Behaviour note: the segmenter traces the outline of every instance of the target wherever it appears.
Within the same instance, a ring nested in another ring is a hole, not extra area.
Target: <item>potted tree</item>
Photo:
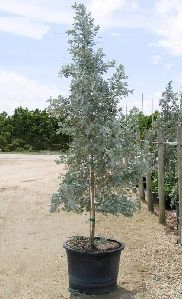
[[[118,108],[118,103],[121,98],[127,96],[129,92],[123,65],[115,66],[115,61],[105,62],[102,49],[95,49],[96,44],[95,40],[99,27],[94,25],[94,21],[83,4],[74,4],[75,14],[73,28],[68,31],[69,41],[69,52],[72,57],[72,63],[62,67],[60,74],[66,77],[71,77],[70,93],[68,97],[59,96],[59,100],[50,100],[50,107],[56,114],[63,113],[66,117],[63,123],[59,123],[61,132],[70,136],[72,140],[67,154],[63,156],[67,166],[67,172],[57,192],[53,194],[50,208],[50,212],[55,212],[62,208],[66,211],[74,211],[78,213],[86,211],[90,213],[90,233],[89,237],[77,236],[71,238],[64,243],[68,258],[69,285],[70,289],[88,294],[103,294],[111,291],[116,287],[119,264],[120,254],[124,247],[123,242],[95,237],[96,212],[117,214],[121,213],[130,217],[138,207],[135,200],[127,197],[126,188],[137,178],[139,161],[139,155],[131,161],[127,158],[127,166],[123,159],[126,149],[123,131],[121,127],[126,125],[123,114]],[[106,79],[107,71],[114,68],[110,78]]]

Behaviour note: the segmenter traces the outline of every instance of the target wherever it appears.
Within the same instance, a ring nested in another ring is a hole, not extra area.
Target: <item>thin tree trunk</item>
[[[95,186],[94,169],[94,161],[92,156],[91,160],[90,173],[90,243],[91,247],[94,247],[95,227],[95,194]]]
[[[147,196],[148,210],[149,211],[153,212],[154,210],[153,200],[152,191],[152,180],[150,170],[148,173],[147,171],[146,178]]]
[[[165,173],[164,164],[164,146],[162,133],[162,129],[160,127],[157,131],[158,139],[158,186],[159,204],[159,223],[161,224],[165,224],[165,197],[164,180]]]
[[[139,197],[140,201],[143,201],[144,203],[145,199],[144,187],[143,182],[143,174],[141,174],[141,175],[138,182],[139,188]],[[138,129],[136,135],[136,140],[141,150],[141,137],[140,132]]]
[[[179,220],[178,231],[179,239],[178,243],[182,245],[182,126],[180,126],[177,128],[177,132],[178,144],[177,148],[178,166],[178,182],[179,200]]]
[[[143,176],[142,176],[139,181],[139,195],[140,201],[146,202],[145,201],[145,195],[143,181]]]
[[[152,179],[151,170],[149,170],[146,174],[146,185],[147,197],[148,211],[149,211],[153,212],[154,210],[153,200],[152,191]],[[149,141],[149,131],[146,131],[145,134],[145,139],[148,143]],[[146,156],[148,153],[148,149],[146,146],[147,151],[146,152]]]

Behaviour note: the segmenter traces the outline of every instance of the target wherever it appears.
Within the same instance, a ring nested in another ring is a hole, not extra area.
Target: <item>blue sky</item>
[[[174,90],[180,92],[182,84],[182,0],[86,0],[78,2],[84,3],[92,13],[96,24],[100,25],[101,29],[99,34],[102,38],[98,39],[98,47],[102,47],[109,60],[113,58],[125,66],[126,73],[129,77],[129,88],[134,89],[134,93],[120,103],[124,109],[127,103],[128,109],[135,105],[141,109],[141,95],[144,94],[144,113],[152,113],[152,98],[154,105],[154,109],[158,109],[158,100],[169,80],[173,80]],[[68,94],[69,83],[64,79],[58,77],[58,72],[61,66],[69,61],[67,50],[67,36],[64,32],[71,27],[73,13],[71,6],[75,1],[65,0],[0,0],[0,38],[1,42],[0,51],[0,111],[12,112],[19,105],[33,109],[37,107],[42,109],[48,105],[46,101],[50,96],[55,97],[60,94]]]

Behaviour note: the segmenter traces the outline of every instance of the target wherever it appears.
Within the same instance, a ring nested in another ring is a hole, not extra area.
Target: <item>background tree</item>
[[[146,151],[144,148],[143,143],[145,136],[142,139],[142,136],[151,125],[150,118],[142,113],[141,113],[139,109],[135,107],[133,107],[129,112],[127,116],[123,119],[122,120],[121,124],[122,132],[122,139],[126,141],[124,142],[123,146],[123,150],[125,150],[125,155],[127,163],[129,168],[133,168],[136,167],[135,171],[131,172],[135,175],[137,171],[144,176],[149,167],[148,162],[149,156],[148,158],[149,153],[146,153]],[[141,134],[141,144],[138,144],[137,139],[137,134],[138,130]],[[130,179],[129,177],[128,180]]]
[[[6,149],[8,145],[11,141],[11,131],[10,118],[6,112],[5,111],[1,113],[0,114],[0,150],[2,151]]]
[[[31,110],[25,109],[21,107],[15,108],[14,115],[8,116],[5,112],[0,114],[0,147],[1,151],[17,151],[32,150],[36,151],[45,150],[66,150],[69,145],[69,136],[60,133],[59,131],[57,135],[58,127],[58,121],[64,121],[64,115],[60,116],[58,119],[45,109],[41,111],[40,109]]]
[[[163,129],[162,130],[165,141],[169,142],[173,142],[177,140],[176,131],[177,125],[181,123],[182,120],[181,115],[179,99],[179,94],[174,92],[172,86],[172,80],[167,85],[166,90],[162,94],[159,104],[161,108],[161,113],[156,125]],[[177,159],[176,152],[174,146],[166,145],[165,148],[165,190],[166,194],[171,196],[171,192],[176,194],[173,193],[173,197],[178,194],[173,191],[177,190],[176,186],[177,176]]]
[[[141,134],[141,138],[144,139],[145,139],[145,135],[146,131],[152,131],[155,122],[156,122],[160,115],[160,113],[156,110],[153,114],[149,115],[144,115],[143,112],[139,111],[138,110],[137,119],[137,124]]]

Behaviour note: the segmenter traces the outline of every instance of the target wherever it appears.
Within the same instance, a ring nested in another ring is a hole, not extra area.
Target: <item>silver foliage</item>
[[[67,97],[60,96],[57,100],[50,99],[50,108],[55,114],[63,113],[66,117],[65,123],[59,123],[60,131],[72,137],[72,142],[69,150],[66,156],[61,157],[61,161],[65,161],[67,165],[68,169],[58,191],[52,197],[50,212],[55,212],[61,208],[67,211],[81,212],[90,210],[89,187],[89,175],[90,163],[94,163],[94,170],[96,197],[96,210],[99,212],[116,214],[121,213],[130,217],[138,207],[137,202],[133,199],[128,197],[125,191],[128,187],[133,186],[136,182],[141,171],[141,167],[145,167],[144,158],[132,135],[132,131],[127,125],[124,115],[118,108],[118,103],[131,92],[128,88],[127,79],[123,65],[117,66],[115,61],[106,61],[102,49],[96,49],[95,38],[100,27],[94,26],[94,22],[90,14],[86,12],[85,6],[81,4],[74,4],[75,14],[73,28],[68,31],[69,43],[69,50],[72,60],[70,64],[62,67],[60,75],[67,78],[71,76],[70,95]],[[112,70],[112,74],[110,78],[106,78],[106,74]],[[127,165],[123,161],[127,157]],[[93,156],[93,160],[89,159]]]

